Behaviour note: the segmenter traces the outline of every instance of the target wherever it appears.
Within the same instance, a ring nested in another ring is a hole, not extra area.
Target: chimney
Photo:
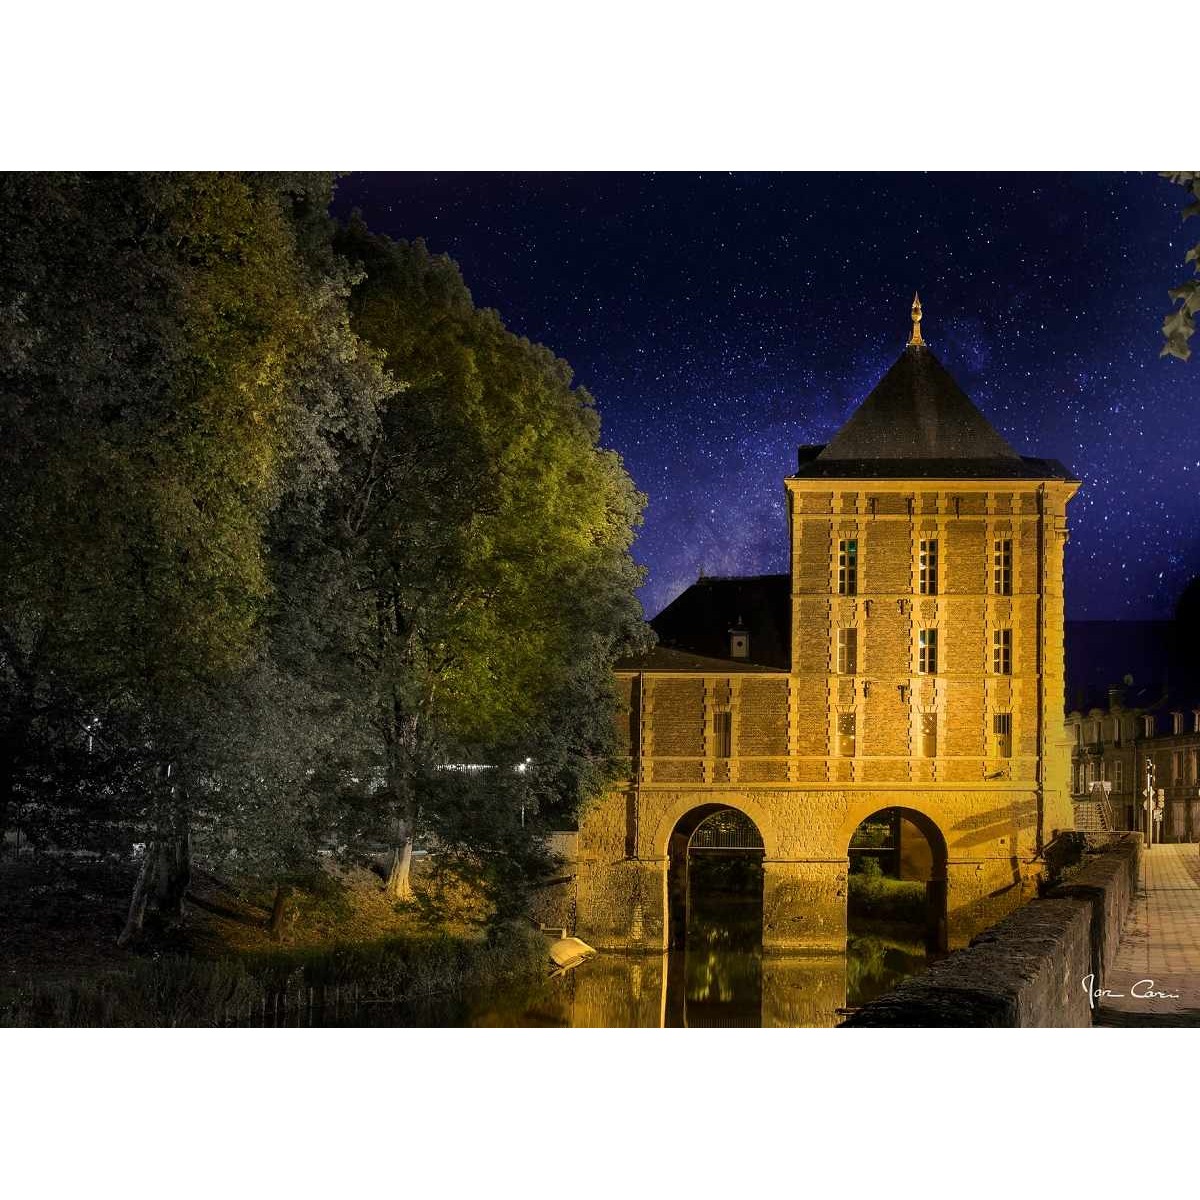
[[[1124,688],[1118,685],[1108,687],[1108,703],[1110,712],[1120,709],[1124,706]]]

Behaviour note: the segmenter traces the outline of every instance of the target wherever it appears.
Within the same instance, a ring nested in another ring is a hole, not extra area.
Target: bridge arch
[[[777,831],[770,811],[751,796],[739,794],[728,796],[717,792],[706,802],[698,804],[695,796],[681,795],[663,807],[650,838],[650,843],[643,852],[647,858],[665,858],[669,856],[671,838],[681,826],[693,823],[693,828],[708,815],[723,809],[735,809],[751,821],[760,834],[766,858],[771,859],[780,857]]]
[[[936,821],[921,808],[909,803],[882,806],[875,802],[851,807],[839,836],[839,841],[854,871],[854,849],[862,854],[891,860],[892,876],[925,883],[925,938],[930,950],[944,951],[947,947],[947,896],[948,846],[945,836]],[[893,841],[878,847],[851,847],[856,831],[874,818],[891,823]],[[905,827],[915,828],[923,838],[925,852],[910,855],[910,838]],[[851,897],[847,888],[847,907]]]
[[[767,849],[760,825],[738,805],[715,801],[690,808],[678,817],[667,838],[666,851],[666,941],[669,949],[685,949],[697,883],[703,884],[706,872],[698,869],[697,856],[704,860],[725,860],[715,864],[736,868],[741,861],[746,887],[745,900],[750,907],[755,939],[761,944],[762,928],[762,863]]]

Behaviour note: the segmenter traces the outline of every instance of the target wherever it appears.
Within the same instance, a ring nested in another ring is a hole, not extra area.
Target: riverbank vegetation
[[[329,878],[378,867],[375,892],[407,921],[463,923],[467,942],[521,914],[530,883],[554,869],[543,834],[570,821],[610,777],[615,749],[612,659],[645,643],[630,546],[643,504],[616,455],[601,448],[595,404],[558,357],[507,329],[496,312],[478,308],[451,260],[329,216],[332,176],[241,173],[41,174],[0,179],[0,221],[10,236],[0,280],[0,726],[0,825],[8,852],[58,866],[52,900],[128,952],[193,955],[210,880],[221,879],[268,914],[259,923],[277,946],[309,927]],[[118,968],[145,986],[156,967],[122,960]],[[104,972],[108,954],[91,945],[80,965]],[[119,928],[112,929],[111,887],[125,887]],[[99,891],[87,881],[96,863],[115,864]],[[61,1011],[100,1011],[82,998]],[[424,886],[413,867],[429,851]]]

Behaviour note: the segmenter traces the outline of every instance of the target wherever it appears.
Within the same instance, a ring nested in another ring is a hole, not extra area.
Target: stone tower
[[[1052,837],[1073,826],[1064,728],[1063,571],[1067,503],[1080,485],[1060,462],[1018,455],[956,384],[922,339],[920,303],[914,300],[912,336],[898,359],[827,446],[801,446],[797,472],[787,480],[791,568],[786,576],[699,580],[653,620],[660,643],[650,654],[618,663],[618,680],[627,704],[629,777],[583,819],[575,870],[580,934],[602,945],[661,949],[670,937],[673,866],[707,815],[735,808],[762,837],[765,948],[839,950],[845,943],[848,842],[862,819],[888,810],[925,835],[933,857],[928,887],[944,913],[944,942],[956,946],[1028,897]]]

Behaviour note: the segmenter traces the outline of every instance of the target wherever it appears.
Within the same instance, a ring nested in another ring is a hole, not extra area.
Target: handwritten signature
[[[1088,974],[1082,978],[1082,986],[1088,994],[1090,1007],[1094,1010],[1096,1006],[1096,1001],[1108,998],[1123,998],[1127,995],[1131,998],[1141,1000],[1167,1000],[1180,998],[1180,993],[1169,992],[1154,989],[1154,979],[1142,979],[1131,985],[1128,993],[1119,993],[1109,989],[1095,987],[1095,974]]]

